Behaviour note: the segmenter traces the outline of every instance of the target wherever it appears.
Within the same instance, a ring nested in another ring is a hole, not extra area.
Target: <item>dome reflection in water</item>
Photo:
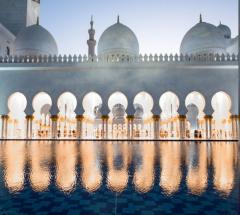
[[[10,141],[0,143],[0,180],[4,181],[5,186],[0,188],[8,190],[11,193],[21,193],[25,189],[30,189],[36,192],[52,192],[53,188],[61,192],[69,194],[84,190],[89,193],[96,193],[106,189],[110,192],[125,193],[125,191],[134,189],[137,193],[142,193],[159,192],[159,195],[170,196],[176,195],[180,192],[190,195],[195,195],[200,196],[214,190],[221,196],[228,197],[234,189],[238,177],[237,172],[237,161],[238,147],[237,143],[215,142],[210,143],[176,142],[76,142],[16,142]]]

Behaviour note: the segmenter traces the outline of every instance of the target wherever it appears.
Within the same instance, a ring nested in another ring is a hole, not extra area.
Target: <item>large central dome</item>
[[[118,19],[118,22],[107,29],[104,32],[101,36],[99,40],[98,47],[98,55],[101,56],[123,56],[121,55],[128,56],[134,56],[139,55],[139,45],[138,40],[136,36],[132,30],[128,27],[122,24],[121,24]]]

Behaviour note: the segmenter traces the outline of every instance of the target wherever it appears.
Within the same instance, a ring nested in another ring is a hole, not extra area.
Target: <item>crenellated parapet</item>
[[[96,56],[93,57],[85,55],[71,55],[45,56],[3,56],[5,57],[0,56],[0,64],[22,64],[20,63],[28,64],[26,63],[33,64],[76,64],[83,63],[87,64],[102,63],[110,63],[108,64],[117,63],[146,63],[150,64],[163,63],[197,63],[206,62],[204,63],[211,62],[237,62],[239,59],[239,55],[232,54],[222,55],[217,54],[191,55],[185,55],[179,54],[172,55],[174,54],[166,55],[168,54],[162,55],[164,54],[156,55],[158,54],[152,55],[153,54],[148,55],[140,55],[135,57],[123,56],[104,56],[100,57]]]

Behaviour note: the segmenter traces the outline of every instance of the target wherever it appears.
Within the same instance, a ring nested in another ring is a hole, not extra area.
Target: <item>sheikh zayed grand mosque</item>
[[[225,140],[237,140],[239,135],[239,118],[238,103],[239,97],[238,84],[238,36],[233,37],[229,27],[221,23],[217,26],[207,22],[200,16],[199,21],[186,32],[179,47],[179,53],[170,55],[160,54],[140,55],[139,50],[140,44],[133,30],[122,23],[119,17],[102,34],[98,42],[95,38],[94,23],[92,19],[88,30],[89,38],[87,42],[88,55],[59,55],[57,44],[52,34],[39,24],[40,0],[0,0],[0,91],[1,139],[109,139],[178,140],[182,139]],[[156,53],[158,52],[156,43]]]

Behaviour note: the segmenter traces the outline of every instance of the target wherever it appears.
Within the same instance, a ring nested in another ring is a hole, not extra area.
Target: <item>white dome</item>
[[[34,25],[27,27],[20,32],[17,36],[15,42],[15,54],[21,56],[29,56],[48,55],[57,55],[58,53],[58,48],[55,40],[53,37],[46,29],[39,25]]]
[[[219,24],[218,29],[220,29],[221,30],[224,37],[224,38],[229,39],[231,38],[231,29],[227,26],[220,23],[220,26]]]
[[[98,47],[98,55],[105,55],[103,56],[110,55],[120,55],[135,56],[139,54],[139,45],[137,37],[131,29],[124,25],[119,22],[117,22],[117,23],[111,26],[107,29],[104,32],[101,36],[99,40]]]
[[[226,54],[226,51],[227,41],[222,34],[222,32],[220,29],[213,25],[205,22],[200,22],[188,31],[184,37],[181,44],[180,53],[185,54],[208,54],[213,53]]]

